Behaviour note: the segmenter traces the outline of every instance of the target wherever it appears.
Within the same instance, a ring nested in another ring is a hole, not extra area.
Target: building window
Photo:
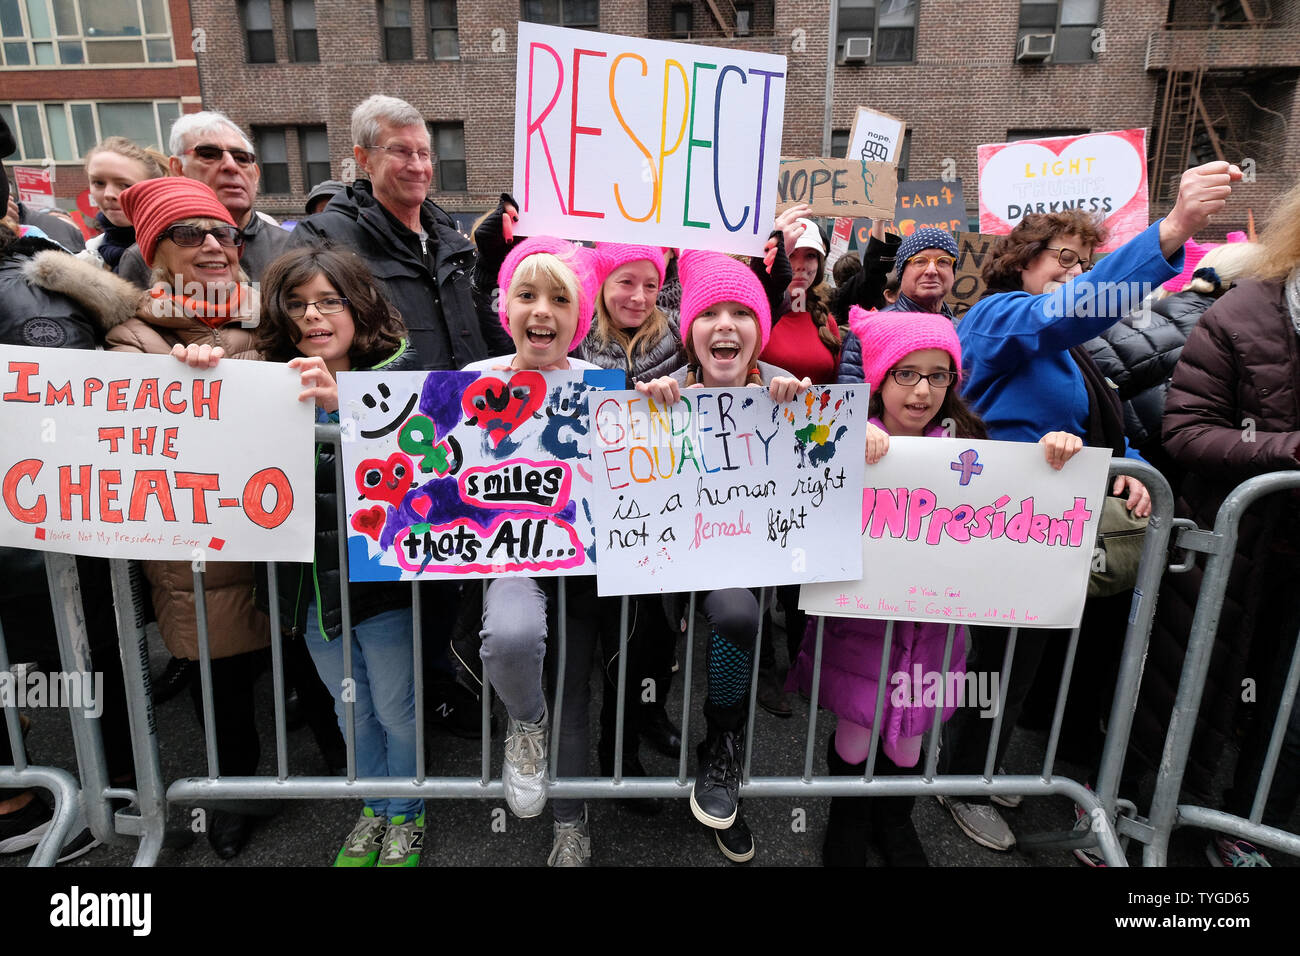
[[[410,10],[410,0],[379,0],[378,11],[382,34],[383,58],[390,61],[411,60],[413,56]]]
[[[735,35],[742,37],[752,35],[754,4],[749,2],[735,4]]]
[[[692,24],[692,5],[688,3],[678,3],[673,5],[671,9],[672,27],[672,32],[675,37],[688,37],[690,33]]]
[[[456,0],[430,0],[427,4],[426,17],[430,33],[429,42],[430,54],[433,59],[459,59],[457,8]]]
[[[830,153],[831,158],[846,158],[848,146],[850,141],[850,130],[844,129],[832,130]]]
[[[598,29],[598,0],[521,0],[521,20],[573,28],[594,30]]]
[[[1095,60],[1094,37],[1101,19],[1101,0],[1021,0],[1017,50],[1020,46],[1020,38],[1029,35],[1051,34],[1055,37],[1054,50],[1046,62],[1091,62]]]
[[[838,0],[837,55],[840,62],[846,62],[845,41],[850,38],[857,40],[852,50],[852,62],[879,63],[906,63],[915,61],[915,41],[918,1],[914,0]]]
[[[247,47],[247,63],[275,63],[275,53],[270,7],[270,0],[241,0],[240,6]]]
[[[290,192],[289,170],[285,127],[253,127],[253,139],[261,176],[260,181],[262,193],[270,194]]]
[[[290,48],[290,59],[296,62],[319,62],[319,56],[316,29],[316,14],[314,0],[286,0],[286,19],[289,26]]]
[[[170,129],[181,113],[179,100],[149,102],[110,101],[101,103],[83,102],[0,103],[0,114],[14,132],[19,148],[10,160],[35,161],[50,159],[59,162],[77,162],[97,143],[108,136],[122,135],[143,146],[152,146],[164,151]]]
[[[0,0],[0,62],[8,67],[164,62],[173,62],[172,42],[166,0]]]
[[[464,141],[464,131],[462,123],[437,123],[429,125],[437,167],[437,191],[444,192],[467,191],[467,185]]]
[[[898,153],[896,175],[897,182],[903,182],[907,180],[908,167],[910,156],[910,147],[912,139],[913,129],[907,128],[904,133],[904,138]]]
[[[308,191],[318,184],[330,178],[331,173],[328,140],[326,128],[322,126],[300,127],[298,133],[303,175],[303,187]]]

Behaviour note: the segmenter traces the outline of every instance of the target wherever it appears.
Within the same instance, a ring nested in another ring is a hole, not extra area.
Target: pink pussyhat
[[[864,377],[873,393],[879,390],[888,371],[911,352],[928,349],[941,349],[952,357],[954,369],[961,379],[961,345],[951,321],[941,314],[929,313],[867,311],[858,306],[851,306],[849,313],[850,327],[861,341]]]
[[[1178,275],[1162,284],[1163,288],[1170,292],[1178,292],[1186,288],[1191,281],[1201,259],[1211,250],[1218,247],[1220,243],[1200,243],[1193,238],[1184,245],[1184,268]],[[1235,243],[1247,241],[1247,234],[1243,231],[1234,231],[1226,234],[1225,243]]]
[[[657,272],[660,284],[664,283],[666,275],[665,255],[663,248],[655,246],[601,242],[596,245],[595,250],[597,256],[600,279],[602,284],[616,269],[633,262],[647,260],[653,265]]]
[[[549,253],[557,258],[571,270],[576,278],[580,296],[577,306],[577,323],[573,339],[565,352],[572,351],[586,336],[592,323],[596,299],[600,286],[597,258],[593,250],[560,238],[542,235],[530,237],[514,245],[503,262],[498,275],[498,311],[500,320],[507,333],[511,334],[508,313],[509,290],[512,278],[519,267],[528,257],[540,253]]]
[[[680,334],[684,345],[689,341],[691,323],[705,309],[723,302],[733,301],[749,307],[757,317],[760,334],[759,354],[765,347],[771,335],[770,307],[764,290],[758,278],[749,267],[722,253],[686,250],[681,253],[679,261],[679,275],[682,288],[680,310]]]

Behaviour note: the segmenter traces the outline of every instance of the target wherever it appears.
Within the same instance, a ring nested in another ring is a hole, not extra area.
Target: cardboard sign
[[[898,184],[895,203],[894,222],[887,230],[905,237],[912,235],[917,229],[934,228],[946,231],[955,235],[966,228],[967,220],[961,180],[957,178],[950,182],[942,180],[908,181]]]
[[[344,372],[339,377],[344,474],[347,484],[350,581],[407,580],[475,576],[592,574],[595,530],[589,496],[587,401],[594,388],[625,383],[621,373],[601,370],[582,372]]]
[[[985,263],[992,257],[992,250],[999,237],[979,233],[961,232],[957,234],[958,260],[955,269],[954,285],[946,300],[956,317],[960,317],[980,299],[986,287],[981,274]]]
[[[905,134],[905,124],[902,120],[885,113],[858,106],[850,133],[846,156],[864,162],[885,162],[896,166]]]
[[[1082,614],[1110,456],[1107,449],[1085,448],[1058,473],[1050,468],[1039,444],[936,438],[895,438],[882,461],[868,467],[860,520],[863,572],[861,580],[848,584],[809,584],[801,588],[800,607],[812,613],[834,616],[1051,628],[1074,628]]]
[[[1026,214],[1078,209],[1101,216],[1110,238],[1094,251],[1110,252],[1149,226],[1145,128],[978,146],[980,233],[1006,235]]]
[[[0,404],[4,412],[5,440],[0,456],[0,545],[112,558],[224,561],[312,561],[314,541],[313,407],[297,401],[301,377],[283,364],[226,360],[213,369],[194,370],[168,356],[100,353],[90,350],[1,346],[0,351]],[[28,321],[29,332],[45,332],[53,345],[63,332],[54,321],[38,318]]]
[[[514,196],[520,201],[518,232],[760,255],[773,223],[784,110],[786,59],[779,55],[650,40],[519,22],[514,155]]]
[[[641,392],[625,391],[603,394],[594,402],[592,448],[593,502],[597,525],[598,591],[601,595],[776,585],[812,581],[856,579],[861,573],[856,527],[842,518],[858,505],[864,463],[867,387],[829,386],[812,388],[791,402],[776,406],[765,388],[683,389],[681,401],[662,409]]]
[[[884,163],[814,157],[806,159],[782,158],[777,187],[779,211],[797,203],[807,203],[812,207],[811,216],[842,217],[884,217],[893,214],[895,191],[895,167]]]
[[[15,167],[13,169],[18,201],[43,208],[56,206],[50,168],[41,169],[22,167]]]

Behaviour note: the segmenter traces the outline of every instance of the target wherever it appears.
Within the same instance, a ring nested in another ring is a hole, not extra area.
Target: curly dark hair
[[[392,355],[406,337],[406,329],[398,312],[383,297],[374,276],[361,258],[354,253],[336,247],[311,245],[289,251],[278,257],[269,265],[262,278],[261,320],[257,328],[257,348],[266,355],[267,360],[284,362],[300,355],[301,329],[286,311],[286,300],[290,292],[323,273],[348,302],[356,332],[348,354],[354,368],[370,368]]]
[[[1052,240],[1062,236],[1078,235],[1085,244],[1095,247],[1104,243],[1107,237],[1099,216],[1077,209],[1051,213],[1032,213],[1025,216],[1009,234],[1000,238],[993,248],[991,257],[982,270],[983,279],[990,291],[1017,291],[1022,289],[1021,273],[1038,254],[1044,250]]]

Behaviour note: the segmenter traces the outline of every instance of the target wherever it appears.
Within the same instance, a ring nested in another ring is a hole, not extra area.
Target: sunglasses
[[[201,160],[208,163],[220,161],[227,152],[239,167],[247,167],[255,163],[255,155],[251,152],[241,149],[229,149],[209,144],[202,144],[186,150],[185,154],[192,153]]]
[[[185,224],[178,224],[169,227],[159,234],[159,239],[169,239],[176,245],[182,247],[197,247],[203,245],[208,235],[213,236],[222,247],[238,247],[243,245],[244,236],[238,228],[228,225],[206,228]]]

